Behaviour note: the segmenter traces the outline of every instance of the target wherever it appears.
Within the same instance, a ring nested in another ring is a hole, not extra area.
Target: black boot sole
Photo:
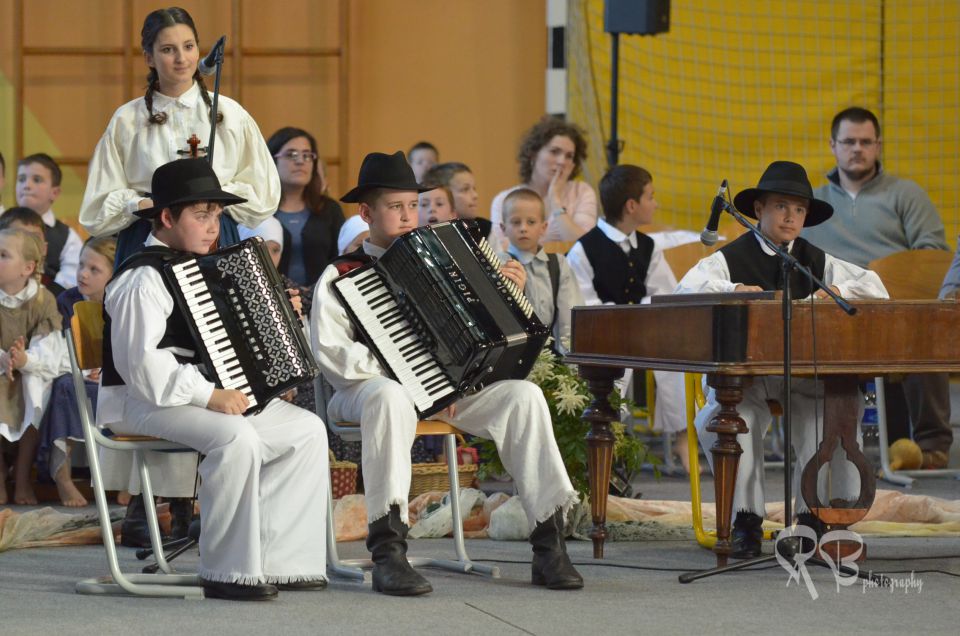
[[[532,585],[546,587],[551,590],[569,590],[582,589],[584,585],[582,580],[578,580],[572,579],[548,584],[545,578],[541,575],[533,575],[531,581]]]

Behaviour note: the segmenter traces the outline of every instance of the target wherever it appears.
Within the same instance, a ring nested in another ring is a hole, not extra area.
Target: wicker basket
[[[332,494],[334,499],[339,499],[344,496],[356,493],[357,485],[357,473],[358,467],[356,463],[336,460],[331,450],[330,453],[330,466]]]
[[[426,492],[435,491],[448,491],[450,487],[447,463],[441,462],[439,463],[421,463],[412,465],[412,478],[409,496],[411,499]],[[478,468],[477,464],[459,464],[458,469],[458,475],[460,487],[469,487],[475,480]]]

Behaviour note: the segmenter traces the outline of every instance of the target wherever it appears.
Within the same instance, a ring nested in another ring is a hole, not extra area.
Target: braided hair
[[[157,37],[163,29],[180,24],[187,25],[192,31],[199,47],[199,36],[193,20],[187,11],[178,7],[171,7],[166,9],[159,9],[152,12],[146,17],[141,31],[141,48],[146,53],[152,53]],[[159,75],[155,67],[151,67],[147,76],[147,88],[144,98],[149,117],[149,123],[163,125],[167,119],[167,114],[163,112],[155,113],[153,109],[153,103],[154,93],[160,90]],[[209,114],[212,109],[212,103],[199,69],[194,72],[193,80],[199,85],[201,96],[208,109]],[[218,124],[223,121],[223,113],[218,111],[217,118]]]

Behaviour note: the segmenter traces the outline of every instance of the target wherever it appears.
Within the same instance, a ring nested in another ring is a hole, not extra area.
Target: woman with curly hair
[[[141,47],[149,70],[145,95],[123,105],[114,114],[96,148],[91,162],[79,220],[93,236],[120,233],[117,250],[117,263],[141,248],[150,230],[150,224],[134,216],[135,211],[154,206],[149,193],[154,169],[189,154],[188,139],[195,135],[200,141],[202,150],[209,140],[211,97],[198,70],[200,41],[193,19],[184,9],[172,7],[153,11],[145,19],[141,33]],[[253,227],[275,212],[280,198],[280,182],[275,165],[255,121],[236,101],[220,95],[216,127],[216,149],[213,166],[224,190],[246,199],[246,203],[230,206],[222,216],[220,246],[227,246],[237,241],[236,222]]]
[[[520,184],[499,193],[491,204],[492,239],[494,245],[505,247],[506,240],[501,227],[503,201],[510,192],[521,187],[529,188],[540,194],[546,204],[549,224],[542,241],[575,241],[596,225],[598,214],[596,193],[588,183],[575,179],[580,173],[586,157],[587,144],[582,129],[557,117],[545,116],[524,135],[518,154]]]

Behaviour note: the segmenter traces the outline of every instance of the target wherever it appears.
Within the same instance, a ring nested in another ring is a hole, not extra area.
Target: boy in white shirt
[[[374,563],[373,590],[391,595],[414,596],[432,592],[432,586],[407,562],[408,496],[411,478],[411,450],[418,420],[412,396],[400,383],[390,378],[350,320],[345,309],[333,291],[333,281],[342,274],[382,256],[395,239],[418,227],[418,193],[427,189],[415,182],[413,172],[400,151],[392,155],[371,152],[364,160],[359,173],[358,185],[340,200],[359,203],[359,216],[369,224],[370,235],[359,253],[350,254],[328,266],[317,283],[311,315],[312,347],[325,378],[336,391],[328,403],[328,416],[339,421],[359,422],[362,436],[362,466],[368,522],[367,545]],[[531,531],[530,540],[533,545],[532,583],[554,589],[579,589],[584,583],[567,556],[563,535],[564,518],[578,498],[565,470],[554,436],[549,411],[538,386],[520,379],[495,382],[431,417],[449,422],[468,433],[493,439],[504,465],[515,480]],[[518,262],[504,264],[501,272],[522,288],[526,272]]]
[[[326,585],[325,539],[328,467],[327,442],[324,423],[315,415],[276,398],[256,415],[242,416],[249,406],[246,396],[238,390],[217,389],[206,375],[184,313],[178,307],[162,273],[164,263],[185,253],[206,254],[218,237],[223,206],[245,201],[222,190],[216,175],[205,159],[183,159],[158,167],[151,182],[155,207],[136,212],[139,217],[152,220],[153,227],[145,248],[123,262],[106,288],[104,358],[97,416],[98,423],[122,432],[155,436],[189,446],[207,457],[200,464],[201,485],[199,497],[203,514],[199,570],[206,596],[236,600],[264,600],[277,597],[278,589],[323,589]]]

